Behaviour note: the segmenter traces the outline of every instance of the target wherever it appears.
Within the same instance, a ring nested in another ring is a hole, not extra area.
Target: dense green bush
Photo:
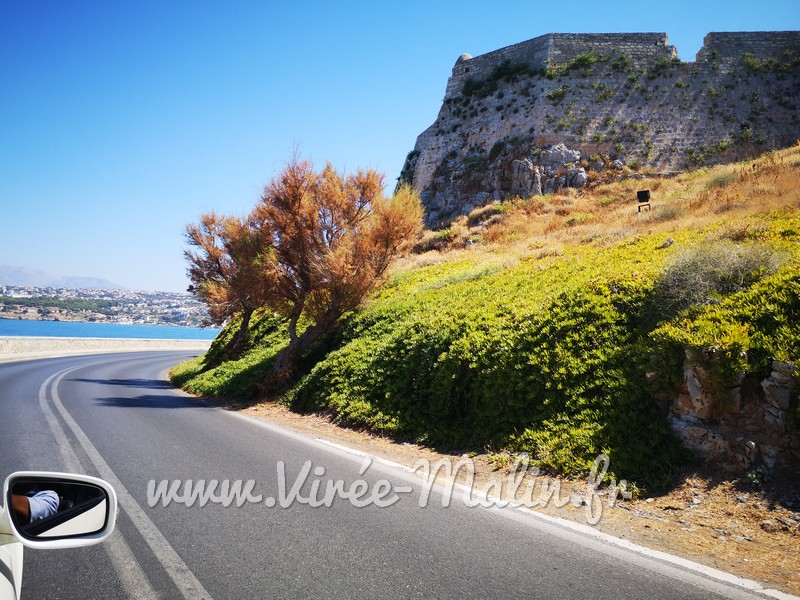
[[[566,85],[554,89],[546,93],[545,94],[545,98],[550,101],[554,103],[560,102],[566,95],[569,91],[570,87]]]
[[[726,389],[745,371],[765,376],[773,359],[799,364],[800,360],[800,284],[799,247],[794,233],[800,221],[797,217],[778,213],[745,224],[721,224],[702,237],[706,244],[696,243],[688,249],[677,254],[658,279],[651,306],[663,316],[651,335],[654,361],[662,375],[661,387],[673,385],[680,380],[680,369],[686,357],[710,371],[723,402]]]
[[[658,261],[641,259],[656,247],[652,238],[616,249],[612,265],[604,264],[597,252],[579,249],[565,259],[526,263],[499,270],[476,269],[476,265],[439,265],[407,274],[382,293],[383,298],[352,318],[343,329],[340,345],[289,393],[285,401],[298,410],[332,410],[338,422],[400,435],[447,448],[505,447],[535,455],[538,465],[561,473],[577,474],[586,471],[600,451],[610,453],[615,471],[650,485],[663,484],[677,463],[679,452],[662,420],[658,418],[645,387],[636,325],[654,281]],[[630,433],[635,431],[648,431],[647,443]]]
[[[226,353],[226,347],[239,328],[240,320],[234,320],[226,325],[218,335],[205,355],[177,366],[170,372],[173,382],[192,393],[214,396],[227,396],[240,399],[255,397],[258,392],[256,384],[260,376],[267,373],[277,352],[288,344],[288,335],[286,322],[269,310],[258,311],[253,315],[244,345],[244,350],[238,359],[230,360]]]

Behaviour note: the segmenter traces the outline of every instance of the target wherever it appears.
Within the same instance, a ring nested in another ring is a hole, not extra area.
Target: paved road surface
[[[0,474],[29,469],[79,471],[109,480],[121,498],[117,531],[107,544],[81,549],[26,552],[23,598],[464,598],[750,598],[750,592],[509,509],[468,508],[457,498],[445,509],[436,490],[425,508],[419,506],[421,484],[412,475],[332,446],[212,408],[170,387],[165,378],[168,367],[192,355],[184,351],[134,353],[60,358],[0,364]],[[262,502],[226,507],[210,502],[204,506],[177,504],[148,506],[148,481],[253,480],[252,495],[262,494]],[[268,507],[266,498],[278,498],[281,463],[288,495],[308,461],[312,463],[299,495],[307,497],[316,485],[324,491],[329,481],[342,481],[345,491],[357,480],[382,499],[400,498],[391,507],[358,507],[340,497],[329,507],[312,507],[296,501],[287,507]]]

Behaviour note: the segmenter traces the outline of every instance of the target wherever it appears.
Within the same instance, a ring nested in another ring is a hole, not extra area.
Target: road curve
[[[67,470],[103,477],[115,486],[121,503],[117,531],[109,543],[84,549],[26,552],[23,598],[571,598],[762,598],[772,594],[705,575],[687,565],[662,560],[512,509],[468,507],[456,498],[444,508],[440,491],[434,490],[423,507],[421,481],[406,471],[353,452],[214,408],[173,388],[166,380],[167,368],[193,355],[178,351],[66,357],[0,364],[0,476],[16,470]],[[251,502],[224,504],[224,494],[216,501],[153,502],[158,482],[180,482],[186,490],[186,480],[252,483]],[[333,501],[325,503],[324,490],[341,491]]]

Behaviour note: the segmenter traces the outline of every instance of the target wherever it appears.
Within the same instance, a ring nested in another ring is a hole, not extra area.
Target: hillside
[[[74,276],[66,277],[24,267],[4,265],[0,265],[0,285],[24,287],[23,286],[78,289],[106,289],[110,290],[125,289],[121,286],[101,278]]]
[[[796,393],[786,389],[786,407],[763,406],[766,392],[759,392],[777,362],[791,368],[800,358],[800,145],[749,162],[702,169],[667,179],[627,180],[492,205],[461,218],[447,230],[427,233],[418,244],[418,253],[397,264],[387,284],[358,312],[347,315],[338,334],[305,356],[305,376],[277,400],[296,410],[328,414],[336,423],[420,442],[436,448],[478,452],[527,452],[547,473],[584,474],[599,452],[610,454],[613,474],[650,491],[666,487],[690,458],[681,424],[706,431],[700,443],[726,434],[712,429],[720,421],[750,418],[748,410],[758,410],[777,419],[709,453],[702,443],[694,447],[694,456],[706,456],[739,473],[798,467],[797,424],[800,420]],[[219,354],[235,328],[223,330],[208,355],[175,368],[172,379],[193,393],[259,403],[258,381],[287,339],[284,323],[264,313],[250,327],[247,353],[235,360]],[[706,377],[705,392],[690,398],[704,404],[694,413],[682,409],[688,367],[695,378]],[[635,190],[651,189],[651,210],[636,211]],[[732,407],[727,390],[740,390],[738,409]],[[751,441],[759,452],[744,456]]]
[[[800,32],[709,33],[695,61],[682,63],[664,33],[618,34],[549,34],[478,56],[462,55],[455,63],[436,122],[420,134],[400,177],[422,192],[429,226],[445,226],[451,219],[494,200],[550,193],[564,187],[580,188],[609,174],[668,172],[733,161],[791,145],[800,135]]]

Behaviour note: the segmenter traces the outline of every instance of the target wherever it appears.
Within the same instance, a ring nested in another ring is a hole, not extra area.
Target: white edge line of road
[[[129,596],[140,598],[144,600],[156,600],[157,596],[149,581],[134,556],[121,532],[117,528],[106,542],[105,549],[119,578],[122,585]],[[87,474],[76,453],[57,418],[47,402],[47,390],[53,380],[60,376],[60,372],[52,375],[39,387],[39,403],[53,434],[67,472]]]
[[[116,491],[119,505],[126,513],[181,594],[186,598],[196,599],[212,597],[207,591],[157,527],[122,483],[108,464],[61,402],[57,389],[60,382],[68,373],[85,367],[86,365],[66,369],[60,373],[52,385],[51,396],[53,404],[103,479],[112,485]]]
[[[800,600],[800,597],[777,590],[765,587],[762,583],[741,577],[674,555],[661,551],[652,549],[600,531],[587,525],[544,514],[526,507],[512,504],[507,508],[500,508],[498,504],[492,509],[502,514],[515,513],[561,529],[606,543],[648,559],[656,564],[660,562],[685,572],[693,572],[731,587],[744,590],[780,600]],[[204,403],[233,417],[244,420],[271,431],[305,443],[326,449],[342,456],[360,460],[369,459],[377,465],[405,474],[403,478],[419,484],[424,481],[411,467],[340,444],[317,437],[311,437],[299,432],[283,428],[275,424],[238,413],[229,411],[204,402]],[[501,500],[470,489],[462,484],[455,484],[453,489],[458,489],[462,494],[471,493],[473,497],[492,502],[496,504]],[[432,487],[440,492],[444,491],[444,486],[436,484]],[[195,396],[182,392],[188,396],[199,399]],[[718,593],[724,590],[714,589]]]

